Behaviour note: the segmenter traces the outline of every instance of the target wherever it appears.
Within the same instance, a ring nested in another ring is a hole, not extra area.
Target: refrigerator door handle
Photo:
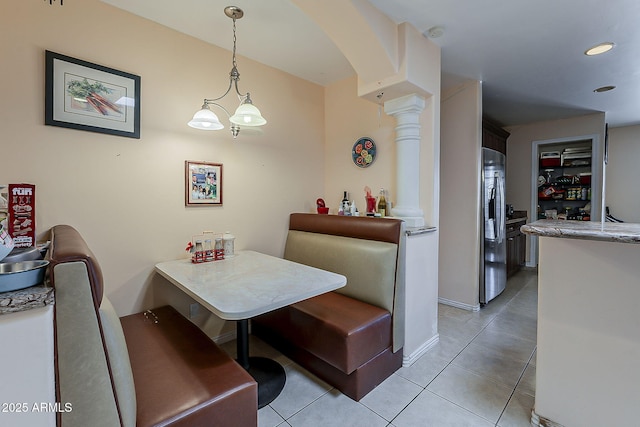
[[[506,206],[504,202],[504,180],[500,180],[500,176],[497,172],[495,175],[495,183],[497,190],[497,197],[495,205],[496,211],[496,218],[497,236],[497,240],[499,243],[503,241],[506,235],[506,231],[505,226],[506,226],[505,217]]]
[[[495,220],[496,218],[496,191],[494,186],[490,190],[490,197],[488,203],[488,216],[489,220]]]

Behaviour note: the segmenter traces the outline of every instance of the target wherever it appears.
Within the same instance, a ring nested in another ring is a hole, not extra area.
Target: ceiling
[[[640,0],[535,0],[368,0],[396,23],[408,22],[425,34],[434,26],[442,27],[444,34],[431,40],[442,48],[442,84],[445,89],[466,79],[482,80],[484,114],[503,126],[509,126],[570,117],[604,111],[610,127],[640,124]],[[223,13],[224,6],[235,5],[243,9],[246,15],[237,22],[237,53],[321,85],[325,85],[355,74],[350,64],[323,31],[289,0],[101,0],[107,3],[227,49],[232,48],[232,22]],[[614,49],[599,56],[587,57],[583,51],[599,43],[609,41],[615,43]],[[617,86],[614,90],[597,94],[594,89],[607,85]]]

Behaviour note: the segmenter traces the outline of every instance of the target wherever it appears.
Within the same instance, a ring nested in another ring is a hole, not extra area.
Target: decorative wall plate
[[[376,157],[376,146],[374,142],[371,138],[366,137],[362,137],[356,141],[352,149],[352,159],[355,165],[361,168],[366,168],[372,164]]]

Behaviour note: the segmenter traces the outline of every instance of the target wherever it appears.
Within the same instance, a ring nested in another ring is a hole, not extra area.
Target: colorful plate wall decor
[[[364,137],[357,140],[352,149],[352,159],[355,165],[361,168],[365,168],[371,165],[374,161],[376,157],[376,146],[373,140],[367,137]]]

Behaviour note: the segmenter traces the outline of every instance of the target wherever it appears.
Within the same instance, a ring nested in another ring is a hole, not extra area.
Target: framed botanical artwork
[[[50,125],[140,139],[140,77],[135,75],[46,50],[45,57],[45,124]]]
[[[185,168],[186,175],[185,180],[185,206],[208,206],[213,205],[222,206],[222,173],[223,165],[218,163],[214,163],[191,161],[185,161]]]

